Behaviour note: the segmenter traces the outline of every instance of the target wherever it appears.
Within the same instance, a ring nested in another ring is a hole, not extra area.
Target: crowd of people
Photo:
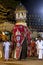
[[[33,56],[37,56],[39,60],[43,59],[43,38],[41,36],[37,36],[39,37],[35,39],[37,40],[33,40],[33,38],[30,45],[31,49],[30,48],[31,51],[31,55]]]
[[[40,35],[36,40],[34,39],[31,40],[30,47],[30,56],[34,57],[33,56],[39,57],[37,58],[40,59],[38,60],[43,59],[43,40]],[[5,60],[9,60],[9,58],[12,58],[10,57],[14,58],[15,48],[16,48],[16,44],[13,45],[11,41],[10,43],[7,39],[3,42],[3,46],[4,58]],[[23,46],[23,48],[24,48],[24,47]]]

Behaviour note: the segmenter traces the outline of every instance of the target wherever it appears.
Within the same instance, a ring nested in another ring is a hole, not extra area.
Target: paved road
[[[0,65],[43,65],[43,60],[28,60],[27,58],[27,60],[15,61],[17,60],[9,61],[0,61]]]
[[[43,65],[43,60],[38,60],[37,58],[33,59],[34,58],[30,58],[28,59],[19,61],[13,60],[6,61],[2,60],[0,60],[0,65]],[[1,45],[0,47],[1,49]]]

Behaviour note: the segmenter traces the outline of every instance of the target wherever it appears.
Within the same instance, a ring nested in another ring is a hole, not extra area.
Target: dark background
[[[6,15],[8,18],[7,18],[8,20],[12,20],[12,22],[15,21],[14,17],[13,17],[14,15],[12,10],[15,10],[16,6],[18,5],[21,3],[25,6],[28,12],[28,14],[27,14],[27,24],[28,24],[28,26],[30,26],[32,29],[37,29],[38,31],[43,31],[43,0],[0,0],[0,4],[3,5],[6,9],[11,9],[11,11],[8,12],[8,11]],[[12,15],[10,15],[11,13]],[[1,11],[1,10],[0,10]],[[2,11],[3,11],[3,10]],[[3,13],[3,12],[2,12]],[[11,21],[10,22],[11,22]]]

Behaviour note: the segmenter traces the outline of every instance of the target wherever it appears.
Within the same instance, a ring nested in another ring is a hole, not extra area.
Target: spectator
[[[7,40],[7,38],[3,44],[4,52],[4,56],[5,60],[9,60],[9,56],[10,44]]]
[[[30,49],[30,56],[36,56],[37,55],[36,52],[37,54],[36,49],[36,45],[34,39],[31,40]]]
[[[36,42],[37,49],[38,59],[42,59],[42,54],[43,56],[42,52],[43,48],[43,42],[41,36],[39,36],[37,41]]]

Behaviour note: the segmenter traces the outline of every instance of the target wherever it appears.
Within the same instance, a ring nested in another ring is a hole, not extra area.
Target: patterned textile
[[[15,25],[13,31],[12,41],[14,44],[14,40],[16,42],[16,46],[15,53],[16,57],[15,55],[16,59],[19,59],[20,57],[21,52],[22,48],[22,47],[23,42],[26,36],[27,39],[27,44],[26,42],[27,46],[27,54],[29,57],[29,48],[28,48],[30,43],[31,37],[30,38],[31,33],[28,28],[27,26],[19,25]]]

